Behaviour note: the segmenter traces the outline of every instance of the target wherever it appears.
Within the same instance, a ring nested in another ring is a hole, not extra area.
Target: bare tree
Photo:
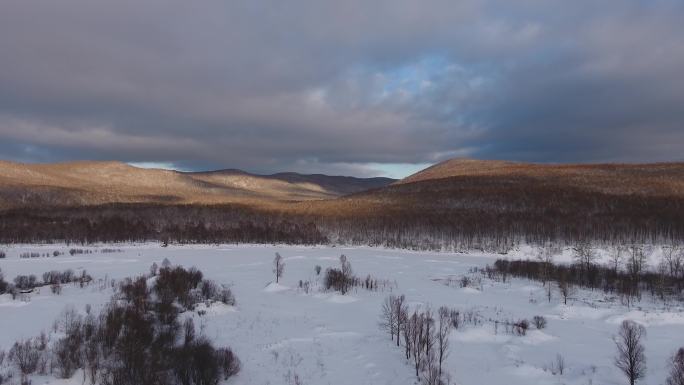
[[[412,338],[413,334],[411,318],[408,314],[408,310],[405,308],[400,315],[399,315],[402,321],[402,326],[401,331],[403,336],[405,347],[405,352],[406,360],[410,358],[412,350]]]
[[[545,286],[550,277],[550,272],[553,265],[553,260],[554,256],[553,254],[553,250],[550,246],[546,246],[542,248],[537,256],[537,260],[541,263],[541,276],[542,284]]]
[[[627,263],[628,272],[634,276],[638,276],[642,272],[646,266],[647,257],[642,246],[637,245],[633,245],[629,247],[629,253]]]
[[[401,330],[404,326],[405,320],[406,322],[406,318],[401,315],[407,312],[407,307],[405,301],[405,295],[401,295],[396,298],[394,305],[394,311],[396,319],[396,340],[397,346],[400,346],[400,334]]]
[[[434,347],[436,340],[435,325],[435,321],[432,310],[428,306],[424,313],[424,324],[423,343],[425,351],[425,358],[427,365],[428,370],[433,366],[434,360]]]
[[[277,252],[276,251],[275,256],[273,263],[274,264],[273,271],[275,273],[276,277],[276,283],[279,283],[279,278],[282,277],[284,270],[285,264],[281,255]]]
[[[386,298],[382,305],[380,327],[390,333],[389,334],[393,340],[395,336],[395,332],[398,328],[398,323],[399,315],[396,306],[397,296],[391,295]],[[397,335],[397,344],[399,339]]]
[[[677,277],[684,268],[684,251],[681,246],[676,244],[664,246],[662,248],[663,257],[668,266],[670,271],[670,275]]]
[[[587,241],[583,241],[578,243],[573,247],[574,255],[573,257],[578,265],[581,267],[583,275],[583,279],[586,279],[587,273],[591,267],[595,262],[599,258],[591,244]]]
[[[156,262],[154,262],[150,267],[150,276],[152,276],[153,277],[157,275],[158,270],[158,266]]]
[[[98,342],[94,337],[88,341],[86,343],[84,350],[85,368],[84,372],[84,376],[88,374],[90,378],[90,384],[95,385],[97,379],[97,375],[101,365],[100,358],[101,360]]]
[[[558,353],[555,358],[555,362],[553,363],[554,371],[561,375],[563,375],[565,370],[565,360],[563,356],[559,353]]]
[[[637,381],[645,376],[646,372],[646,359],[641,341],[646,336],[646,331],[644,327],[632,321],[626,320],[621,324],[618,335],[615,339],[617,350],[617,355],[615,358],[615,364],[625,375],[628,378],[630,385],[634,385]]]
[[[647,257],[642,246],[637,245],[633,245],[629,247],[629,253],[627,263],[627,269],[632,279],[632,286],[631,295],[638,297],[640,296],[639,290],[639,286],[640,276],[642,272],[646,267]]]
[[[544,246],[541,250],[537,258],[540,263],[541,269],[541,276],[542,285],[546,287],[548,282],[547,293],[547,297],[550,304],[552,295],[552,286],[550,282],[551,272],[553,265],[554,252],[551,246]]]
[[[346,256],[343,253],[340,257],[340,261],[342,277],[343,281],[343,288],[342,293],[345,294],[348,290],[351,283],[353,277],[353,273],[351,265]]]
[[[653,289],[659,296],[663,301],[665,298],[665,294],[667,282],[668,264],[664,258],[658,264],[656,270],[657,276],[654,285]]]
[[[411,351],[413,358],[416,377],[419,377],[419,374],[422,363],[424,350],[423,347],[424,319],[424,315],[414,312],[410,319],[411,343],[410,341]]]
[[[672,358],[670,373],[667,379],[667,385],[684,385],[684,348],[680,348],[674,355]]]
[[[422,384],[425,385],[441,385],[441,378],[438,368],[433,365],[429,365],[426,369],[423,375],[423,379]]]
[[[567,300],[573,295],[574,291],[574,287],[568,282],[566,277],[562,274],[559,280],[558,285],[559,291],[564,300],[564,304],[567,305]]]
[[[439,324],[437,334],[438,373],[438,377],[442,379],[442,366],[449,353],[449,335],[452,327],[450,313],[447,307],[443,306],[439,308]]]
[[[613,269],[614,273],[618,272],[623,261],[626,251],[624,246],[619,245],[614,247],[611,252],[609,256],[610,265]]]

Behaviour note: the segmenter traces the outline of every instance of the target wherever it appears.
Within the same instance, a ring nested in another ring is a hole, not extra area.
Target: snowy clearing
[[[667,373],[667,360],[684,342],[684,310],[681,305],[652,303],[649,296],[630,308],[604,297],[603,293],[579,290],[566,306],[557,292],[549,303],[541,283],[518,279],[505,283],[483,279],[478,287],[461,288],[445,284],[451,278],[467,275],[471,268],[492,264],[499,255],[416,252],[370,248],[233,245],[215,246],[171,246],[163,248],[156,244],[88,247],[92,254],[70,256],[66,245],[30,245],[5,247],[7,259],[0,259],[0,266],[7,282],[20,274],[40,274],[50,270],[85,269],[95,280],[84,289],[68,284],[58,296],[45,287],[23,299],[12,300],[9,295],[0,295],[0,350],[8,350],[15,341],[48,331],[64,307],[71,304],[82,311],[87,303],[97,309],[110,299],[111,289],[98,283],[105,279],[119,279],[148,273],[151,264],[168,258],[172,264],[197,267],[208,278],[230,286],[237,300],[236,306],[216,305],[206,308],[201,306],[191,315],[207,337],[218,345],[230,346],[242,360],[242,370],[228,384],[294,384],[296,376],[302,384],[416,384],[411,364],[378,325],[382,301],[390,294],[404,294],[411,308],[430,307],[435,310],[442,305],[477,314],[482,320],[481,325],[465,325],[450,333],[451,348],[446,367],[454,383],[463,385],[594,384],[625,384],[624,377],[613,364],[615,348],[612,338],[622,320],[631,319],[647,327],[647,337],[644,341],[649,370],[643,384],[663,384]],[[355,274],[362,278],[368,275],[397,284],[377,291],[353,289],[347,294],[320,291],[320,279],[313,268],[337,267],[340,254],[347,255]],[[532,319],[536,314],[548,318],[548,326],[542,330],[531,329],[524,337],[508,334],[491,320]],[[277,285],[272,270],[272,261],[277,251],[284,257],[285,271]],[[78,373],[69,381],[36,376],[33,383],[82,384]],[[551,364],[558,353],[565,357],[566,369],[563,375],[552,375]],[[19,254],[26,252],[52,253],[55,249],[65,253],[57,257],[20,259]],[[300,280],[313,283],[308,293],[298,285]],[[531,251],[524,249],[507,258],[523,258]],[[100,253],[103,247],[115,247],[122,252]]]

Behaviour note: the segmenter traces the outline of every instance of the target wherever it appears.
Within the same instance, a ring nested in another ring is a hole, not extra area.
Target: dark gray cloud
[[[126,161],[171,163],[183,168],[237,167],[259,172],[286,170],[372,175],[401,164],[424,164],[456,156],[556,162],[683,160],[684,133],[684,4],[678,0],[624,0],[588,1],[543,0],[379,1],[352,0],[341,2],[301,1],[176,1],[7,0],[0,3],[0,157],[24,161],[47,161],[77,159],[118,159]]]

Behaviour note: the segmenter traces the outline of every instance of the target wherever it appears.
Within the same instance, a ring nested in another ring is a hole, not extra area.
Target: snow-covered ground
[[[579,291],[566,307],[556,292],[549,304],[540,283],[515,279],[505,284],[484,279],[477,288],[462,288],[444,283],[468,274],[469,269],[493,263],[498,255],[418,252],[367,248],[226,245],[222,246],[171,246],[163,248],[156,244],[125,246],[107,246],[124,250],[118,253],[99,253],[100,247],[91,247],[93,254],[48,258],[20,259],[18,254],[28,251],[51,252],[55,250],[67,252],[70,247],[55,245],[5,246],[8,257],[0,260],[0,267],[9,282],[18,274],[41,274],[48,270],[85,269],[96,281],[86,288],[66,286],[60,295],[53,295],[47,287],[32,295],[29,302],[11,300],[8,295],[0,296],[0,349],[8,350],[14,341],[48,331],[64,306],[73,305],[81,311],[89,303],[96,309],[109,299],[111,291],[97,283],[98,279],[111,278],[118,279],[147,273],[151,264],[167,258],[174,264],[198,267],[207,278],[230,285],[238,301],[235,307],[212,305],[203,316],[194,313],[196,323],[217,346],[228,345],[239,355],[244,368],[229,384],[293,384],[296,375],[303,385],[321,384],[415,384],[412,366],[403,358],[403,353],[378,326],[381,303],[388,294],[405,294],[411,307],[430,306],[434,309],[444,305],[464,311],[476,311],[485,321],[479,326],[469,325],[451,332],[451,351],[446,367],[456,384],[468,385],[591,384],[625,384],[625,379],[613,364],[615,348],[612,338],[622,320],[631,318],[647,327],[646,351],[649,370],[643,384],[664,384],[667,371],[667,359],[676,349],[684,345],[684,309],[680,306],[653,304],[645,300],[629,309],[616,302],[606,301],[602,293]],[[314,266],[336,267],[341,253],[348,256],[356,275],[364,277],[368,274],[391,282],[384,291],[371,292],[360,289],[344,294],[318,291]],[[543,330],[532,330],[524,337],[506,334],[501,326],[496,330],[490,319],[507,320],[530,319],[536,315],[546,316],[549,325]],[[273,283],[272,262],[276,251],[285,258],[285,273],[279,284]],[[557,353],[565,358],[567,371],[562,375],[552,375],[550,368]],[[297,287],[299,280],[312,280],[314,289],[307,293]],[[523,249],[508,258],[523,257],[532,251]],[[51,380],[55,384],[71,383],[63,380]]]

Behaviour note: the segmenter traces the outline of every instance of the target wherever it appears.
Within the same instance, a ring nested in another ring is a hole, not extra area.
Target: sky
[[[24,162],[50,162],[76,160],[118,160],[134,164],[188,170],[238,168],[257,173],[288,171],[345,175],[401,177],[439,161],[459,157],[557,163],[572,162],[645,162],[684,161],[684,2],[680,0],[347,0],[343,1],[221,0],[192,1],[182,0],[3,0],[0,4],[0,159]]]

